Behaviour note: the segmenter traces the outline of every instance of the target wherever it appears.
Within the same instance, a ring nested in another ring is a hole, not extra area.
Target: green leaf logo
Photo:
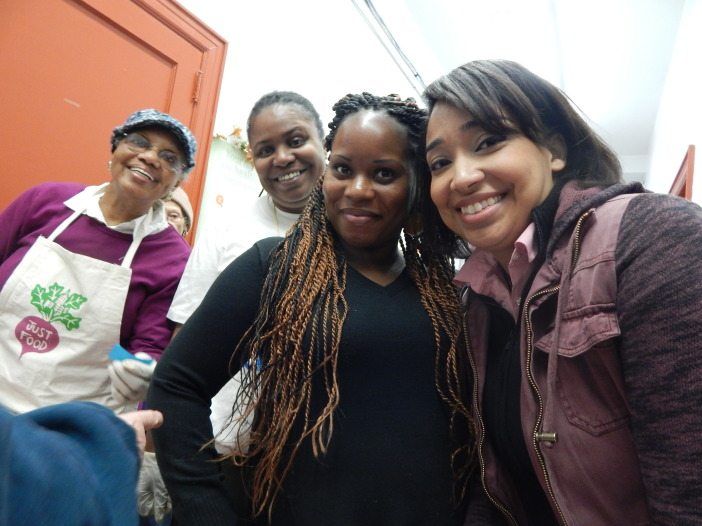
[[[31,296],[30,303],[37,308],[43,319],[49,322],[54,322],[63,323],[69,331],[78,328],[80,324],[81,318],[73,315],[68,311],[77,310],[87,301],[87,298],[78,293],[73,293],[61,285],[56,282],[46,288],[38,284],[34,288],[31,292]]]
[[[72,293],[74,294],[67,295],[67,299],[65,300],[64,307],[67,309],[73,309],[78,310],[87,300],[87,298],[77,293]]]

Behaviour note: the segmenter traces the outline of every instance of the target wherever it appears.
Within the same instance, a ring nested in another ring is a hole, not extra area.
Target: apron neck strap
[[[141,237],[137,237],[133,236],[132,242],[123,259],[121,266],[125,268],[130,268],[134,257],[138,249],[143,238]]]
[[[48,236],[47,240],[54,242],[57,237],[72,223],[85,211],[80,209],[75,211],[68,217],[64,221],[60,223],[56,229]]]

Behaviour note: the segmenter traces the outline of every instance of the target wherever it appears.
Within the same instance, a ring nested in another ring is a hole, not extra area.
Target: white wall
[[[688,146],[693,143],[696,147],[698,159],[702,153],[702,0],[686,0],[673,55],[658,113],[655,127],[651,160],[645,185],[650,189],[659,192],[667,193],[680,166]],[[693,201],[702,205],[702,172],[698,161],[696,179],[693,183]]]
[[[296,91],[310,99],[321,114],[325,128],[333,114],[331,110],[332,104],[349,92],[370,91],[378,95],[397,93],[405,97],[416,96],[409,83],[398,69],[356,10],[350,0],[298,0],[292,1],[270,0],[234,1],[230,0],[178,0],[182,5],[227,40],[229,44],[215,125],[215,133],[227,134],[236,126],[244,128],[250,108],[261,95],[273,90],[287,90]]]

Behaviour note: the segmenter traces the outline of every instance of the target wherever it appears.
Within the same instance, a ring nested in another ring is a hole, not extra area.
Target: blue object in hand
[[[108,357],[112,360],[118,361],[128,359],[132,359],[146,364],[150,364],[154,361],[152,358],[146,359],[138,357],[129,352],[123,347],[119,344],[115,344],[111,350]]]

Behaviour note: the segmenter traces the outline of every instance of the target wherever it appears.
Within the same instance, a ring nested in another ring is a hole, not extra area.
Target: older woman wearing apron
[[[169,115],[150,109],[137,111],[113,131],[111,138],[112,156],[108,164],[112,180],[96,187],[67,183],[46,183],[28,190],[0,214],[0,374],[0,403],[15,413],[24,412],[50,404],[74,400],[90,400],[120,411],[143,398],[154,366],[134,360],[110,363],[109,350],[117,343],[139,356],[158,358],[168,342],[171,330],[165,317],[188,257],[189,247],[180,235],[167,224],[162,201],[179,185],[194,165],[196,142],[188,128]]]

